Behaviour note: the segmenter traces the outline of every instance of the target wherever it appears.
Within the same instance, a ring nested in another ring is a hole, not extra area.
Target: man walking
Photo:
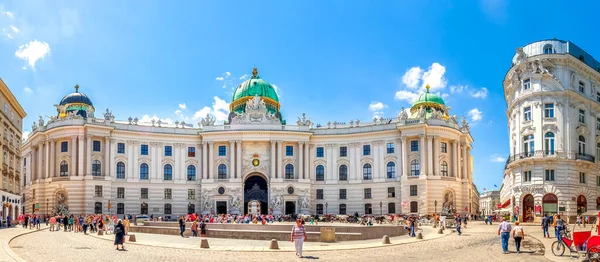
[[[542,221],[541,225],[543,230],[544,238],[550,238],[548,229],[549,225],[549,220],[546,214],[544,214],[543,218],[542,216]]]
[[[179,220],[180,234],[183,238],[184,237],[185,227],[185,221],[183,216],[181,216]]]
[[[504,254],[508,254],[508,243],[510,235],[511,229],[512,231],[511,225],[505,220],[507,219],[503,217],[502,222],[499,226],[498,231],[498,235],[502,236],[501,237],[502,245],[502,249]]]
[[[461,228],[461,217],[458,215],[455,220],[456,224],[456,229],[458,233],[459,237],[460,236],[462,235]]]
[[[11,224],[11,221],[12,219],[10,215],[9,214],[6,218],[7,224],[7,228],[10,228]]]

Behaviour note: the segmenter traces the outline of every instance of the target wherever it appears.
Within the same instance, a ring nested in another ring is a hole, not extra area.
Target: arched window
[[[187,168],[187,181],[195,181],[196,179],[196,167],[193,165],[189,165]]]
[[[580,61],[585,62],[584,56],[582,55],[580,55],[579,58]]]
[[[547,132],[544,136],[544,146],[545,154],[548,155],[554,155],[555,148],[554,145],[555,137],[554,133],[551,132]]]
[[[144,163],[143,162],[140,166],[140,180],[148,180],[148,176],[149,172],[148,164]]]
[[[339,206],[339,210],[338,214],[345,214],[347,213],[346,208],[346,204],[340,204]]]
[[[92,165],[92,176],[100,176],[101,170],[101,164],[99,160],[93,160]]]
[[[318,165],[316,168],[316,181],[324,181],[324,173],[325,171],[323,166],[322,165]]]
[[[549,193],[549,194],[544,195],[542,201],[542,207],[543,213],[549,215],[558,213],[558,198],[553,194]]]
[[[141,211],[140,213],[146,215],[148,214],[148,204],[144,202],[145,203],[141,203],[140,208],[141,208],[140,212]]]
[[[220,164],[218,167],[218,179],[227,179],[227,166],[224,164]]]
[[[369,203],[368,203],[364,205],[364,214],[372,214],[372,205]]]
[[[581,195],[580,194],[577,198],[577,213],[580,214],[585,213],[587,210],[587,200],[585,196]]]
[[[169,203],[165,204],[164,205],[164,214],[172,214],[172,205]]]
[[[347,181],[348,179],[348,167],[345,165],[341,165],[339,168],[339,181]]]
[[[125,208],[124,203],[118,203],[117,206],[117,214],[125,214]]]
[[[294,166],[291,164],[286,164],[285,167],[285,179],[294,179]]]
[[[411,176],[419,176],[420,172],[420,168],[419,161],[415,159],[411,161]]]
[[[372,169],[371,164],[367,163],[363,165],[363,180],[372,180]]]
[[[395,163],[393,162],[388,162],[387,165],[387,178],[396,178],[395,171]]]
[[[580,155],[583,154],[585,154],[586,150],[585,151],[586,142],[585,137],[581,135],[580,135],[578,139],[579,148],[579,151],[578,151]]]
[[[170,164],[166,164],[165,166],[164,164],[163,180],[172,180],[172,166]]]
[[[535,149],[534,144],[534,135],[531,134],[523,137],[523,152],[525,157],[532,157]]]
[[[319,214],[323,214],[323,204],[317,204],[316,207],[316,213]]]
[[[441,175],[445,177],[449,176],[448,175],[448,165],[446,161],[443,161],[441,164]]]
[[[596,210],[600,210],[600,197],[598,197],[596,201]]]
[[[63,177],[68,176],[68,165],[67,161],[62,161],[60,164],[60,176]]]
[[[125,179],[125,164],[122,162],[118,162],[116,168],[116,178],[119,179]]]
[[[189,203],[188,206],[188,214],[192,214],[196,212],[195,205],[196,204]]]
[[[414,201],[410,202],[410,213],[418,213],[418,203],[417,201]]]
[[[544,45],[543,50],[543,54],[551,54],[553,53],[553,49],[551,44],[546,44],[548,45]]]
[[[100,202],[95,202],[94,207],[94,213],[96,214],[100,214],[104,213],[102,211],[102,203]]]
[[[596,160],[600,160],[600,143],[597,143],[596,152]]]

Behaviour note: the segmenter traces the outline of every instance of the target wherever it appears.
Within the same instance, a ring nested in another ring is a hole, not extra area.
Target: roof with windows
[[[547,39],[533,42],[522,47],[522,51],[529,57],[538,55],[551,54],[569,54],[583,62],[595,70],[600,72],[600,63],[589,54],[579,47],[570,41],[566,41],[557,39]],[[517,61],[518,54],[515,54],[512,61],[514,66]]]

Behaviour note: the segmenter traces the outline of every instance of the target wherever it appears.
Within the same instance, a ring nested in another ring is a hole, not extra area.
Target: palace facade
[[[202,213],[345,214],[379,214],[398,213],[411,214],[454,213],[475,213],[478,195],[473,182],[473,160],[470,153],[472,140],[467,122],[463,119],[460,125],[440,97],[427,91],[416,100],[410,110],[402,110],[398,117],[364,122],[357,120],[316,125],[303,114],[294,124],[286,122],[281,114],[279,100],[273,86],[261,78],[255,68],[251,78],[240,84],[232,96],[229,119],[220,125],[209,114],[196,125],[180,122],[168,124],[157,121],[142,123],[136,118],[118,122],[108,109],[98,118],[92,100],[78,90],[64,97],[56,106],[57,114],[48,120],[41,118],[33,127],[33,132],[26,142],[21,153],[24,163],[23,173],[26,190],[27,212],[52,213],[68,210],[72,213],[96,213],[178,215],[194,212]]]
[[[553,39],[533,42],[517,50],[503,83],[507,109],[510,139],[509,145],[510,155],[507,160],[501,192],[501,208],[513,215],[517,214],[521,221],[532,221],[539,220],[543,214],[563,214],[572,218],[587,211],[600,209],[600,174],[600,86],[600,63],[576,45],[568,41]]]

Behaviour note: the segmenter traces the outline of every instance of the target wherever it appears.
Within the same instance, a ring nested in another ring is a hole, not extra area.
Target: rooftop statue
[[[308,120],[305,115],[305,113],[302,113],[302,118],[298,117],[297,125],[300,126],[311,126],[312,124],[312,123],[309,117]]]
[[[206,117],[202,118],[199,124],[201,126],[210,126],[214,125],[215,121],[215,118],[210,116],[210,115],[211,114],[207,113]]]
[[[42,116],[39,116],[38,124],[39,123],[38,125],[41,127],[45,126],[44,125],[44,120]]]
[[[402,106],[401,111],[398,116],[399,119],[402,120],[406,120],[408,118],[408,114],[406,112],[404,106],[403,108]]]

